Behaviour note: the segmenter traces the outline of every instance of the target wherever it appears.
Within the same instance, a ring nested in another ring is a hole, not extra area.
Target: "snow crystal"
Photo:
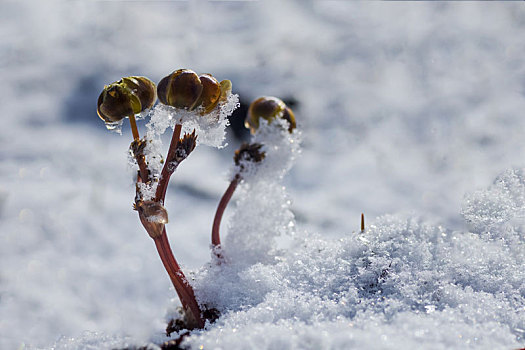
[[[412,219],[404,220],[391,216],[380,217],[365,233],[352,233],[340,240],[328,240],[312,234],[295,234],[292,248],[282,253],[276,263],[255,263],[250,266],[238,264],[233,258],[226,264],[212,266],[198,274],[196,281],[197,292],[204,304],[218,308],[223,316],[205,332],[195,334],[187,340],[190,345],[204,344],[205,347],[274,349],[300,348],[313,349],[323,347],[347,348],[354,346],[377,348],[434,348],[443,349],[454,347],[516,348],[523,344],[525,320],[525,272],[523,246],[512,249],[504,241],[488,242],[473,234],[448,231],[440,227],[429,226]],[[367,237],[367,243],[360,239],[363,234]],[[244,235],[251,236],[251,231],[246,231]],[[263,206],[264,198],[258,203]]]
[[[190,347],[276,349],[300,348],[304,349],[365,347],[370,348],[428,348],[445,349],[453,347],[518,348],[525,342],[525,252],[523,241],[487,240],[485,236],[427,225],[415,219],[403,219],[392,216],[379,217],[365,232],[353,232],[340,239],[327,239],[314,234],[294,231],[294,218],[289,209],[289,199],[279,181],[289,168],[298,151],[297,135],[278,132],[279,126],[264,124],[254,139],[265,145],[267,157],[247,174],[239,189],[239,197],[222,250],[225,259],[220,263],[212,262],[192,277],[200,304],[218,309],[222,316],[204,332],[195,333],[185,341]],[[482,227],[502,222],[521,212],[525,205],[523,171],[506,171],[487,192],[482,192],[469,202],[464,212],[469,221]],[[278,250],[275,237],[289,233],[292,243],[288,249]],[[493,211],[487,212],[484,204],[487,198],[492,198],[493,208],[501,212],[490,222]]]
[[[228,118],[239,105],[238,95],[230,93],[226,101],[217,105],[212,111],[204,116],[200,114],[200,109],[192,111],[184,110],[161,104],[157,104],[151,111],[144,111],[141,117],[151,116],[150,120],[146,125],[147,129],[146,136],[146,145],[144,149],[144,154],[153,180],[150,185],[140,184],[139,189],[143,198],[149,200],[154,199],[161,171],[164,164],[163,153],[163,145],[160,137],[169,127],[173,129],[176,124],[182,124],[182,129],[181,136],[187,133],[191,133],[195,129],[197,136],[197,143],[220,148],[224,147],[223,142],[225,138],[225,129],[229,124]]]
[[[204,116],[200,114],[200,109],[190,111],[160,104],[155,107],[149,123],[147,124],[148,130],[148,138],[154,138],[158,135],[163,134],[168,127],[174,128],[176,124],[182,124],[182,134],[186,133],[190,133],[195,129],[197,136],[198,134],[197,143],[219,148],[223,147],[223,142],[225,138],[225,129],[229,122],[227,118],[239,105],[239,100],[238,95],[230,93],[226,101],[217,105],[212,111]]]
[[[262,145],[261,151],[265,154],[264,160],[247,168],[247,162],[241,162],[244,167],[242,174],[243,180],[237,190],[239,194],[239,200],[234,204],[238,209],[231,218],[227,236],[222,247],[226,258],[238,262],[271,262],[278,252],[275,237],[292,233],[295,225],[293,215],[289,209],[291,203],[281,182],[282,178],[291,167],[300,151],[300,133],[296,131],[292,133],[287,132],[288,126],[286,120],[277,120],[270,124],[263,121],[251,141]],[[239,172],[241,167],[237,166],[234,172]]]
[[[261,162],[243,170],[243,179],[238,189],[238,199],[221,248],[222,262],[214,261],[192,276],[197,298],[202,305],[219,310],[221,316],[215,324],[208,325],[207,331],[195,333],[185,341],[193,347],[278,349],[299,348],[314,349],[322,347],[348,348],[354,346],[378,348],[425,347],[437,348],[462,347],[518,347],[523,341],[525,325],[525,256],[523,242],[516,244],[503,240],[486,240],[482,235],[451,231],[444,228],[427,225],[415,219],[406,220],[392,216],[384,216],[378,219],[363,232],[353,232],[340,239],[327,239],[315,234],[295,231],[294,214],[289,210],[290,201],[281,182],[299,152],[299,133],[287,133],[284,122],[263,123],[251,141],[262,144],[265,157]],[[481,226],[486,225],[493,212],[485,213],[483,205],[490,196],[501,217],[509,218],[522,210],[525,203],[522,171],[510,171],[499,177],[489,195],[483,194],[480,200],[471,200],[465,212],[472,222],[479,221]],[[288,249],[278,249],[276,237],[288,235],[292,242]]]
[[[524,167],[524,42],[525,24],[522,4],[368,4],[364,2],[318,2],[306,7],[302,1],[281,2],[279,10],[261,3],[236,8],[203,2],[199,6],[159,7],[143,2],[128,6],[101,6],[96,2],[2,2],[0,55],[3,83],[2,171],[0,229],[0,349],[43,347],[81,349],[88,347],[117,349],[121,333],[138,337],[137,348],[146,340],[161,343],[150,335],[162,332],[167,299],[176,295],[149,238],[130,207],[133,194],[123,155],[131,140],[109,137],[95,114],[95,99],[104,83],[117,79],[123,72],[143,72],[160,78],[174,62],[229,75],[248,100],[264,92],[296,100],[307,149],[287,185],[295,202],[291,208],[299,219],[293,235],[285,228],[289,198],[278,184],[268,190],[278,194],[270,210],[262,198],[252,197],[255,212],[273,219],[278,211],[274,231],[284,230],[284,237],[271,232],[271,221],[254,232],[241,232],[241,227],[224,219],[226,259],[190,273],[208,259],[209,230],[220,192],[228,185],[218,180],[226,165],[214,150],[204,149],[190,157],[190,162],[178,169],[178,190],[167,192],[176,214],[168,229],[175,253],[202,303],[219,308],[222,317],[187,339],[191,348],[352,349],[442,349],[449,348],[516,349],[524,347],[524,238],[520,170],[506,171],[494,185],[466,196],[462,212],[471,232],[465,232],[457,210],[464,193],[474,186],[488,186],[496,173],[511,166]],[[246,176],[226,213],[230,215],[247,196],[264,194],[263,180]],[[271,241],[257,259],[244,258],[234,247],[251,248],[262,240],[255,233]],[[445,225],[447,229],[412,219],[378,215],[412,211]],[[367,213],[367,232],[353,233],[360,212]],[[77,338],[84,328],[98,332]],[[156,26],[137,25],[150,18]],[[290,249],[283,249],[282,238],[288,238]],[[224,33],[226,41],[217,39],[217,32]],[[67,336],[53,346],[59,334]]]
[[[475,232],[488,235],[491,237],[499,237],[508,239],[512,236],[523,243],[525,239],[524,233],[525,229],[522,227],[525,223],[525,169],[514,169],[506,171],[496,178],[492,186],[485,190],[480,190],[465,196],[462,213],[470,228]],[[515,229],[514,226],[520,227]]]
[[[120,336],[111,336],[96,332],[90,332],[86,331],[80,337],[61,337],[52,347],[53,350],[87,350],[110,349],[117,349],[134,348],[129,346],[134,342],[133,338]],[[153,349],[157,347],[148,347],[148,349]]]

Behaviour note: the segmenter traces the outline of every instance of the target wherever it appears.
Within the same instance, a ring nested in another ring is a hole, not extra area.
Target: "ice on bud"
[[[259,127],[261,118],[266,120],[269,123],[276,119],[282,119],[288,121],[288,131],[291,133],[296,126],[295,116],[290,108],[281,100],[275,97],[269,97],[265,96],[257,99],[251,103],[245,121],[245,126],[250,129],[250,130],[253,135]]]
[[[112,129],[127,116],[137,114],[147,109],[152,107],[156,99],[156,90],[155,85],[152,81],[145,77],[132,76],[123,78],[121,80],[105,86],[98,99],[97,104],[97,115],[108,125],[108,129]]]
[[[221,83],[221,84],[221,94],[224,94],[224,100],[222,95],[217,105],[203,117],[200,108],[192,111],[178,108],[163,104],[157,104],[152,113],[150,121],[145,125],[148,129],[147,137],[149,140],[158,139],[160,135],[164,133],[167,128],[174,128],[177,123],[183,126],[182,133],[192,133],[194,129],[198,137],[198,144],[208,145],[214,147],[223,147],[223,142],[225,138],[225,129],[229,122],[228,118],[239,105],[239,100],[238,95],[231,93],[231,83]]]
[[[154,238],[161,237],[165,224],[168,223],[168,214],[166,209],[161,203],[149,200],[147,201],[139,201],[136,205],[136,209],[138,210],[140,219],[143,225],[147,231],[150,237]]]
[[[168,223],[168,215],[166,210],[164,206],[158,202],[150,201],[143,201],[138,204],[139,211],[151,222],[164,223],[162,224]]]

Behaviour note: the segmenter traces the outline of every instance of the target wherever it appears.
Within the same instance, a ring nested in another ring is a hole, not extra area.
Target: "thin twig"
[[[160,202],[164,202],[167,189],[169,181],[171,175],[175,169],[172,169],[170,165],[170,160],[174,157],[179,141],[182,128],[182,125],[176,124],[166,159],[166,161],[162,169],[160,179],[156,191],[155,201]]]
[[[213,247],[217,247],[221,244],[220,237],[220,225],[222,218],[224,212],[237,186],[241,180],[241,176],[238,174],[236,174],[225,192],[222,197],[217,208],[212,228],[212,236],[211,238]]]

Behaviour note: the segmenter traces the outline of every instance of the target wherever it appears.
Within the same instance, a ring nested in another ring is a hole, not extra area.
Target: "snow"
[[[219,104],[211,111],[204,116],[200,114],[200,109],[193,111],[183,110],[159,103],[155,107],[150,120],[146,126],[148,129],[148,138],[152,140],[163,134],[168,127],[174,128],[176,123],[183,125],[182,134],[187,133],[191,134],[194,129],[198,136],[197,140],[199,144],[220,148],[224,147],[223,143],[226,136],[225,127],[229,125],[227,117],[231,115],[235,109],[239,106],[239,100],[238,95],[229,93],[226,101]]]
[[[524,245],[525,153],[525,65],[522,55],[525,49],[525,12],[520,3],[357,3],[308,1],[220,3],[210,2],[45,2],[8,1],[0,3],[0,63],[3,126],[0,131],[0,348],[85,349],[131,347],[167,340],[162,331],[178,303],[152,243],[132,209],[135,170],[128,165],[129,123],[123,123],[122,136],[108,132],[96,115],[96,100],[104,84],[129,75],[145,75],[156,81],[179,67],[212,73],[218,80],[229,79],[242,102],[267,94],[297,101],[294,111],[299,125],[297,135],[271,133],[261,140],[269,156],[241,183],[226,212],[222,227],[225,262],[219,265],[210,253],[210,231],[217,202],[231,179],[233,151],[241,144],[228,133],[223,141],[222,127],[199,134],[200,144],[228,144],[225,148],[198,147],[175,172],[164,204],[169,212],[168,232],[172,248],[185,273],[191,277],[199,301],[218,308],[222,317],[202,331],[194,331],[185,343],[192,348],[234,349],[459,348],[511,349],[525,347],[525,249]],[[156,107],[139,120],[141,136],[148,132],[146,125],[158,111]],[[153,155],[169,142],[169,131],[149,151]],[[366,213],[366,232],[358,231],[360,213]]]
[[[294,157],[294,151],[283,157],[283,145],[296,146],[297,140],[276,123],[262,124],[254,139],[266,146],[267,156],[245,180],[221,255],[226,263],[207,265],[194,277],[197,296],[201,304],[218,309],[223,316],[206,330],[191,337],[186,341],[193,349],[198,347],[224,349],[244,347],[266,349],[300,349],[368,347],[373,348],[479,348],[518,347],[525,338],[525,251],[523,245],[523,230],[512,225],[507,239],[494,240],[489,236],[431,226],[414,219],[404,220],[391,215],[379,218],[364,232],[350,232],[340,239],[327,239],[318,235],[295,231],[295,224],[284,189],[278,182],[283,166],[286,170]],[[487,191],[497,206],[508,202],[508,196],[515,197],[516,207],[523,207],[525,177],[522,170],[509,171],[497,179],[495,188]],[[485,220],[498,212],[478,204],[481,200],[468,206],[471,223],[477,220],[487,227]],[[291,242],[286,249],[277,249],[277,235],[290,235]]]

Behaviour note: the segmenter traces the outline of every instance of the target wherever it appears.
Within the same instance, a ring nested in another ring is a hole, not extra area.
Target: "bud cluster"
[[[153,106],[158,98],[162,104],[182,109],[191,110],[198,109],[201,115],[209,114],[220,102],[225,102],[233,86],[229,80],[219,81],[209,73],[198,75],[194,71],[187,69],[180,69],[161,79],[157,87],[152,81],[145,77],[137,76],[124,77],[118,81],[105,86],[97,101],[97,114],[106,123],[116,123],[129,116],[137,114]]]

